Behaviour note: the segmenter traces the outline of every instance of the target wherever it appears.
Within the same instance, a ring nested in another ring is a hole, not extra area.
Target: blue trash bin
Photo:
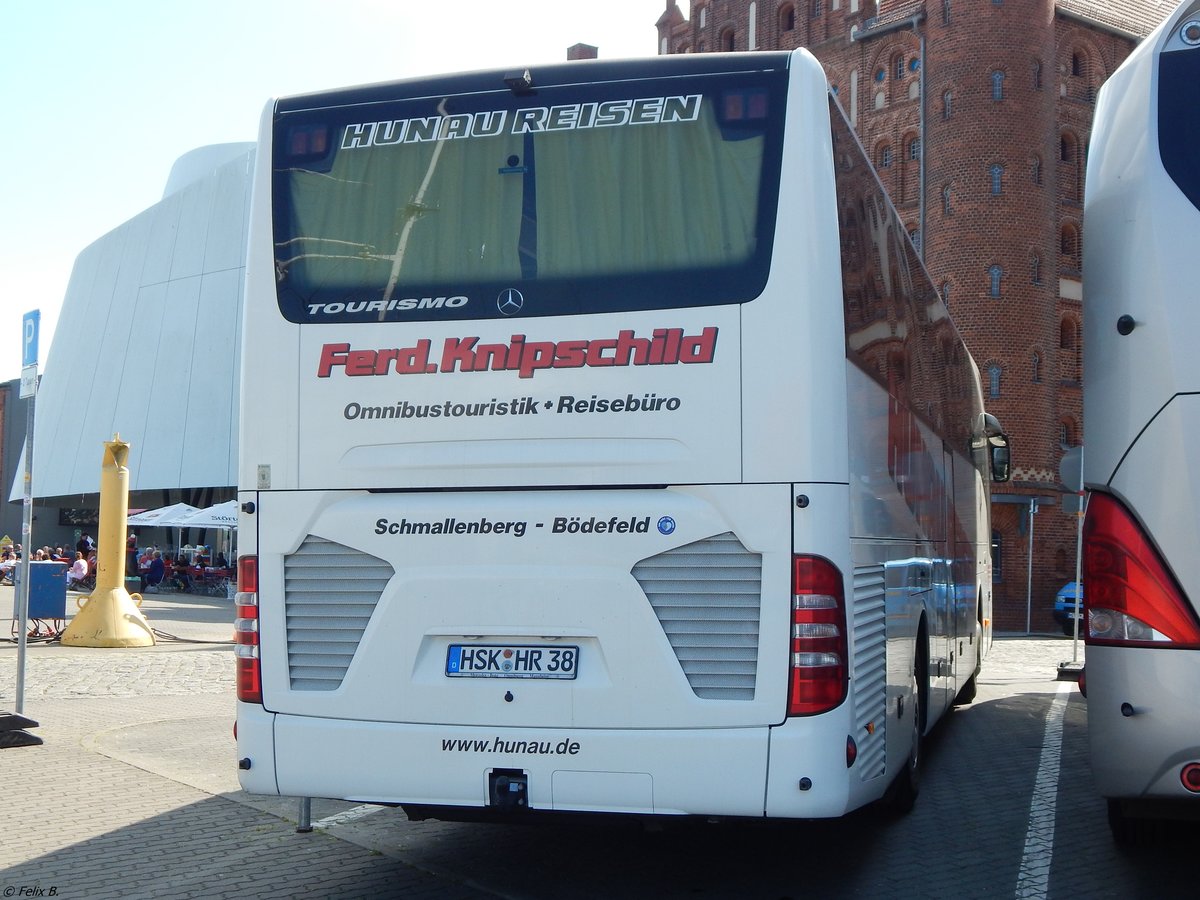
[[[43,561],[34,561],[29,564],[30,573],[29,618],[51,619],[66,617],[66,579],[67,565],[61,562]],[[22,566],[19,562],[14,568],[14,603],[13,618],[17,617]]]

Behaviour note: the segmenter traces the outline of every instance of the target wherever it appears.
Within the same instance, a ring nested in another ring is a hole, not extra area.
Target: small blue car
[[[1079,591],[1079,613],[1077,613],[1075,604],[1076,582],[1072,581],[1063,586],[1056,595],[1053,614],[1054,619],[1061,625],[1064,634],[1068,636],[1074,636],[1074,625],[1073,621],[1082,610],[1083,592],[1082,587]]]

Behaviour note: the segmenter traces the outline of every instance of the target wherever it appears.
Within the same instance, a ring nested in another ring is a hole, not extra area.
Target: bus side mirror
[[[1007,436],[1003,434],[989,436],[988,440],[992,481],[999,483],[1008,482],[1010,478],[1010,451]]]

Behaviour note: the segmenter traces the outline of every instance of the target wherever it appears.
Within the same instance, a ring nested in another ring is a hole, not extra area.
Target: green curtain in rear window
[[[715,267],[744,262],[754,253],[758,195],[764,141],[760,135],[726,140],[707,102],[698,121],[533,134],[532,167],[526,157],[526,136],[510,135],[339,151],[330,172],[290,171],[291,239],[276,249],[280,267],[300,294],[314,288],[354,291],[385,289],[384,300],[406,283],[457,286],[479,281],[513,281],[534,276],[528,261],[523,275],[518,246],[522,239],[522,212],[533,210],[535,222],[525,222],[525,247],[536,258],[536,278],[563,278]]]

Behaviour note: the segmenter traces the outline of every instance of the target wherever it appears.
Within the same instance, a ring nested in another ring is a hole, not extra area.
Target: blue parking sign
[[[26,367],[36,365],[38,353],[38,335],[40,320],[40,310],[35,310],[24,314],[22,328],[22,366]]]

